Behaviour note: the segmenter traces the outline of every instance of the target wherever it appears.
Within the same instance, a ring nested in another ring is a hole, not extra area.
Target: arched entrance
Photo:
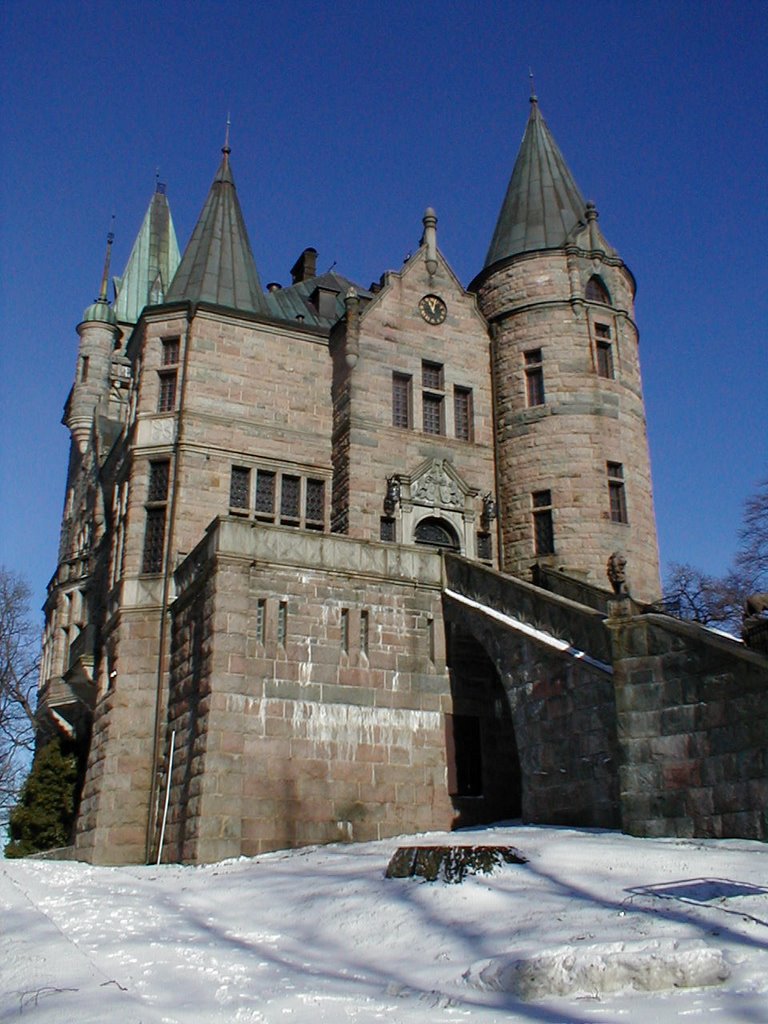
[[[430,546],[453,552],[460,552],[460,543],[455,531],[450,523],[443,519],[434,516],[422,519],[418,524],[414,532],[414,539],[416,543]]]
[[[495,666],[480,643],[454,622],[447,635],[453,714],[447,717],[446,732],[449,791],[457,814],[453,827],[462,827],[521,817],[522,804],[522,779],[518,750],[509,702]]]

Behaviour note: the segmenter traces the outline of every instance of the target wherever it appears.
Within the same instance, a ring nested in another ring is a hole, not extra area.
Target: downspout
[[[174,545],[180,456],[183,430],[191,332],[191,323],[196,311],[195,305],[189,303],[186,316],[187,324],[184,336],[184,352],[174,452],[173,472],[171,486],[171,495],[164,565],[164,573],[156,685],[154,734],[151,767],[151,784],[145,850],[145,863],[152,863],[153,839],[157,822],[158,774],[163,738],[163,695],[166,666],[165,652],[169,601],[173,574],[172,555]]]

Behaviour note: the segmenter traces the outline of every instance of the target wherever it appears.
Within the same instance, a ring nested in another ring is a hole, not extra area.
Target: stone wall
[[[512,718],[520,767],[523,821],[603,827],[619,826],[618,757],[616,714],[609,644],[602,614],[524,582],[447,555],[445,600],[447,621],[457,628],[472,633],[496,666]],[[556,638],[568,639],[559,650],[554,644]]]
[[[622,754],[621,791],[623,830],[642,836],[732,837],[768,840],[768,659],[745,648],[740,643],[700,627],[655,614],[623,617],[622,603],[616,603],[609,625],[613,643],[619,740]]]
[[[445,663],[440,600],[441,565],[439,553],[309,534],[220,519],[176,573],[180,595],[173,607],[173,641],[169,723],[177,732],[165,858],[200,862],[317,842],[373,839],[413,829],[449,828],[454,816],[446,785],[444,715],[452,706]],[[202,624],[202,651],[196,660],[191,633]]]

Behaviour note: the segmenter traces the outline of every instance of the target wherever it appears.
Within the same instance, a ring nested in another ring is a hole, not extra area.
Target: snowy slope
[[[70,862],[0,861],[0,1020],[45,1024],[115,1022],[126,1024],[256,1024],[289,1021],[299,1024],[454,1022],[505,1022],[666,1024],[681,1017],[726,1022],[768,1022],[768,845],[748,841],[640,840],[610,832],[530,827],[504,827],[416,838],[417,843],[500,843],[512,845],[529,860],[456,885],[412,879],[384,879],[384,869],[399,840],[292,851],[198,868],[181,866],[100,868]]]

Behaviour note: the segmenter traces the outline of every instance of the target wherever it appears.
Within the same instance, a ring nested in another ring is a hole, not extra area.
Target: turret
[[[504,570],[525,576],[538,561],[604,585],[606,559],[618,549],[627,557],[632,593],[640,599],[655,599],[659,592],[658,557],[633,300],[635,288],[633,275],[599,230],[597,209],[584,199],[532,96],[530,116],[483,269],[470,286],[491,326],[496,413],[496,439],[501,557]]]
[[[94,410],[99,401],[108,391],[113,350],[120,333],[115,313],[107,298],[110,258],[114,236],[112,232],[108,233],[103,275],[99,295],[92,304],[85,309],[82,320],[77,329],[80,339],[76,372],[74,384],[65,408],[63,421],[70,430],[73,440],[81,454],[85,451],[92,426]]]

